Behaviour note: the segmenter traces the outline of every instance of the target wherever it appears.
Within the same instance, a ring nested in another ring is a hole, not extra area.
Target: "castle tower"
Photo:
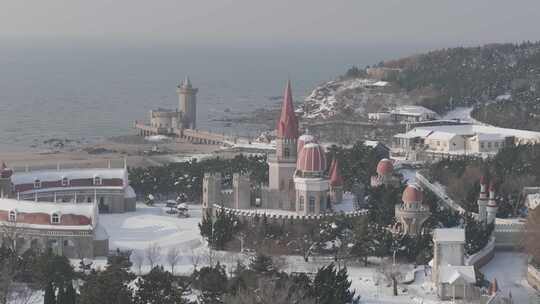
[[[251,208],[251,188],[249,175],[247,174],[233,173],[233,186],[234,204],[234,208],[239,209],[247,209]]]
[[[12,197],[13,193],[13,187],[11,178],[13,174],[13,170],[7,167],[5,163],[3,161],[0,167],[0,196],[3,197]]]
[[[429,218],[430,214],[429,207],[422,205],[423,197],[423,193],[419,186],[410,184],[405,189],[402,196],[403,204],[396,205],[395,210],[395,217],[402,225],[404,233],[410,235],[417,235],[421,233],[423,223]]]
[[[339,171],[339,167],[338,160],[334,158],[332,162],[331,167],[329,172],[330,182],[330,199],[333,204],[341,203],[343,198],[343,179]]]
[[[182,128],[196,129],[196,95],[198,92],[198,88],[193,88],[189,77],[186,77],[183,83],[179,84],[177,87],[177,92],[179,99],[179,109],[182,114]]]
[[[376,170],[377,174],[376,176],[372,176],[371,181],[371,186],[373,187],[377,187],[383,185],[387,185],[391,183],[392,183],[392,178],[394,170],[393,164],[391,160],[385,158],[380,160],[378,164]]]
[[[220,204],[222,200],[221,199],[222,181],[221,174],[217,173],[205,173],[203,180],[203,193],[202,204],[203,216],[207,215],[208,211],[212,212],[214,204]]]
[[[486,209],[488,202],[487,184],[486,180],[484,176],[483,175],[480,179],[480,192],[479,197],[477,203],[478,207],[479,221],[483,223],[486,223],[487,219],[487,209]]]
[[[464,260],[465,252],[464,246],[465,244],[465,230],[461,228],[436,228],[433,234],[434,252],[432,274],[432,278],[433,282],[438,283],[439,281],[439,276],[441,268],[447,266],[460,266],[464,265],[465,259]]]
[[[268,160],[269,168],[269,189],[279,191],[283,193],[293,194],[294,191],[292,182],[296,166],[297,152],[298,126],[298,121],[294,112],[292,97],[291,85],[289,80],[286,87],[280,117],[277,126],[276,147],[276,151],[275,155],[270,156]],[[292,207],[292,202],[285,202],[284,206],[288,204]]]
[[[498,209],[497,203],[495,199],[495,188],[493,180],[490,184],[489,193],[489,200],[487,204],[486,210],[487,216],[487,221],[486,219],[487,224],[490,224],[495,222]]]
[[[323,147],[316,143],[309,143],[304,145],[299,154],[294,180],[294,184],[296,192],[296,212],[302,215],[325,213],[328,208],[328,200],[329,180],[324,174],[326,167],[325,153]]]

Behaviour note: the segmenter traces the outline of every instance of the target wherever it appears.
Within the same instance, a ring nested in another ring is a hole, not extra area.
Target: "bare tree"
[[[138,270],[138,274],[141,275],[142,273],[142,267],[144,263],[145,257],[143,252],[139,251],[135,251],[131,256],[131,260],[133,264],[137,269]]]
[[[390,282],[393,290],[393,295],[396,296],[398,295],[398,282],[399,280],[402,276],[403,275],[400,269],[400,266],[396,264],[393,264],[390,260],[386,259],[387,260],[382,260],[377,270]]]
[[[167,251],[167,255],[166,257],[167,261],[171,267],[171,272],[174,276],[174,270],[176,265],[178,265],[182,258],[182,253],[180,249],[181,248],[174,246],[176,247],[172,247]]]
[[[18,250],[21,247],[17,243],[24,228],[20,223],[14,222],[5,222],[0,225],[0,235],[2,244],[9,254],[5,255],[0,261],[0,304],[6,304],[14,294],[14,279],[17,274],[17,264]]]
[[[146,259],[147,259],[150,266],[150,269],[153,269],[155,265],[156,266],[159,261],[160,257],[160,253],[161,249],[157,243],[152,243],[146,248],[145,253]]]
[[[191,255],[190,256],[191,262],[194,268],[194,270],[196,270],[201,261],[201,257],[192,247],[191,251]]]

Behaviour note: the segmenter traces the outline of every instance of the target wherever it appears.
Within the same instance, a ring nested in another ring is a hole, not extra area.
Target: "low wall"
[[[326,214],[312,215],[279,214],[279,210],[274,213],[263,209],[243,210],[228,208],[217,205],[213,205],[214,212],[216,212],[223,209],[224,211],[237,217],[241,223],[252,223],[257,221],[266,216],[268,223],[286,225],[305,224],[311,222],[340,216],[351,217],[367,216],[368,212],[367,210]]]
[[[482,267],[491,261],[494,256],[495,248],[495,237],[492,236],[489,241],[488,243],[483,249],[467,258],[465,264],[471,266],[475,266],[476,268],[480,268]]]
[[[540,271],[537,269],[532,265],[528,265],[527,278],[528,283],[534,288],[538,290],[539,288],[540,290]]]

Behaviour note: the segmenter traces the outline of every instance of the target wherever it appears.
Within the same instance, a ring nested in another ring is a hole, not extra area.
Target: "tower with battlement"
[[[206,216],[208,212],[212,212],[213,204],[221,204],[222,180],[221,174],[217,173],[205,173],[203,180],[203,189],[202,204],[203,216]]]
[[[495,196],[495,186],[493,180],[490,184],[489,191],[489,197],[486,208],[486,223],[489,224],[494,223],[496,219],[496,215],[498,210],[498,208]]]
[[[179,109],[182,114],[182,128],[195,129],[197,128],[196,121],[196,112],[197,105],[196,94],[198,93],[198,89],[193,87],[189,78],[187,76],[183,83],[179,84],[177,87],[177,92],[179,99]]]
[[[12,197],[13,195],[13,184],[11,178],[13,174],[13,170],[7,167],[7,166],[3,161],[0,167],[0,197]]]
[[[292,96],[291,84],[288,80],[285,92],[280,117],[277,125],[276,148],[275,154],[270,156],[268,161],[269,167],[269,189],[276,191],[285,192],[290,194],[294,194],[294,188],[293,177],[296,170],[298,130],[298,121],[294,111]],[[293,202],[283,202],[283,205],[288,205],[290,209],[294,209]]]
[[[251,186],[250,181],[249,174],[235,173],[233,175],[233,208],[240,209],[247,209],[251,208]]]
[[[420,187],[410,183],[405,189],[402,196],[403,203],[395,206],[395,214],[396,220],[402,225],[402,232],[408,235],[421,235],[423,223],[430,217],[430,211],[428,207],[423,204],[423,193]]]

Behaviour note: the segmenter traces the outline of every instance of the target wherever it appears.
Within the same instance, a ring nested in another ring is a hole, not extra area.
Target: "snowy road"
[[[525,254],[517,252],[496,252],[495,257],[485,266],[481,270],[484,274],[487,280],[491,281],[496,277],[499,288],[503,294],[507,295],[511,292],[515,303],[533,303],[529,301],[538,296],[533,288],[526,282],[527,262],[527,257]]]

